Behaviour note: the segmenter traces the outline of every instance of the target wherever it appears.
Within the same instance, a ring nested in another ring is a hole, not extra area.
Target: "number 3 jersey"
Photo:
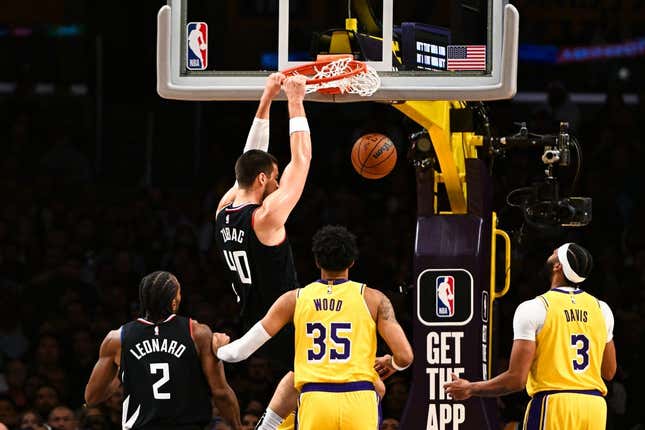
[[[535,337],[536,345],[536,352],[529,374],[526,388],[530,397],[538,392],[556,390],[598,390],[605,396],[607,389],[601,377],[602,359],[606,343],[610,341],[607,324],[600,301],[593,296],[581,290],[567,290],[555,288],[536,298],[546,310],[546,314],[543,325]]]
[[[365,285],[347,280],[316,281],[298,290],[293,322],[295,329],[295,356],[294,361],[295,387],[300,390],[303,384],[320,382],[325,383],[340,383],[362,381],[375,382],[379,377],[373,367],[375,362],[377,342],[376,335],[376,324],[371,315],[363,296]]]
[[[212,411],[210,400],[210,392],[191,335],[190,319],[172,314],[163,322],[155,324],[141,318],[121,326],[121,362],[120,374],[124,390],[122,421],[124,429],[178,428],[184,426],[202,426],[210,422]]]
[[[259,241],[253,229],[253,213],[261,205],[248,203],[236,207],[231,204],[222,209],[216,217],[216,243],[227,267],[230,271],[233,287],[241,305],[241,314],[246,330],[263,317],[271,305],[279,296],[288,291],[297,288],[297,279],[291,247],[286,236],[283,242],[274,246],[266,246]]]

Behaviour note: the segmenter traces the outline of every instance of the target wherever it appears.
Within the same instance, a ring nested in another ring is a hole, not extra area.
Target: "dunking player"
[[[211,421],[212,409],[210,401],[211,396],[224,418],[236,429],[241,429],[238,400],[227,383],[222,363],[213,355],[211,343],[214,336],[218,346],[228,341],[225,335],[217,334],[213,335],[209,327],[187,318],[176,315],[181,299],[180,286],[176,277],[167,272],[157,271],[144,277],[139,286],[141,317],[107,334],[100,348],[99,358],[93,370],[85,391],[85,399],[88,405],[100,403],[111,394],[117,372],[123,384],[124,395],[122,425],[123,429],[163,429],[200,430]]]
[[[556,249],[545,264],[550,276],[550,289],[545,293],[518,306],[513,320],[514,340],[508,370],[489,381],[472,382],[454,377],[452,382],[445,385],[446,392],[458,401],[473,396],[498,396],[522,390],[525,386],[531,399],[525,415],[523,430],[585,429],[589,430],[604,429],[606,420],[606,404],[603,397],[608,392],[603,379],[612,380],[616,370],[616,354],[613,339],[613,314],[606,303],[583,291],[577,287],[588,277],[592,267],[592,258],[589,252],[578,244],[568,243]]]
[[[313,253],[322,278],[303,288],[287,292],[276,301],[264,318],[242,337],[217,351],[218,358],[228,362],[237,362],[245,359],[293,320],[295,328],[295,385],[300,393],[298,412],[298,430],[361,430],[378,428],[378,397],[375,393],[375,383],[382,377],[388,376],[395,371],[407,368],[413,360],[412,349],[402,329],[396,320],[391,303],[385,295],[360,283],[348,280],[349,271],[358,255],[355,237],[343,227],[327,226],[318,231],[313,238]],[[377,331],[393,352],[393,356],[374,365],[376,351]]]
[[[219,204],[216,219],[216,242],[232,275],[233,287],[240,303],[242,324],[245,331],[264,315],[272,303],[283,293],[298,287],[292,252],[286,233],[285,224],[289,215],[299,200],[304,188],[311,160],[311,140],[303,103],[305,92],[305,78],[301,76],[286,78],[281,73],[273,73],[268,79],[242,155],[238,159],[235,166],[236,184],[224,195]],[[279,182],[277,160],[267,152],[269,141],[269,118],[271,101],[282,89],[286,92],[290,121],[291,162],[287,165]],[[297,394],[293,388],[293,376],[291,372],[280,383],[265,415],[285,418],[295,407]],[[292,359],[292,340],[285,334],[281,344],[272,350],[271,356],[286,364]]]

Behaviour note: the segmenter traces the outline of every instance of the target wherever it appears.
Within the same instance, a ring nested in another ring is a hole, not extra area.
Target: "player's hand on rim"
[[[279,72],[268,75],[265,85],[264,92],[263,96],[265,96],[272,100],[279,94],[285,79],[286,79],[285,75]]]
[[[306,91],[306,84],[307,78],[302,75],[294,75],[286,78],[283,83],[283,88],[289,101],[303,101]]]
[[[446,393],[451,396],[455,400],[465,400],[471,397],[472,395],[471,383],[468,380],[459,378],[456,374],[453,373],[451,374],[452,382],[446,383],[443,387]]]

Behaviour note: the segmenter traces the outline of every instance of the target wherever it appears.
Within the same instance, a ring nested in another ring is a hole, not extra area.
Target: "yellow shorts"
[[[524,419],[523,430],[604,430],[606,426],[607,409],[605,400],[597,390],[583,391],[564,391],[548,391],[535,394],[527,406]]]
[[[277,430],[294,430],[295,428],[295,413],[291,412],[277,428]]]
[[[340,384],[320,383],[312,383],[303,385],[300,396],[297,417],[297,430],[378,430],[380,419],[379,399],[371,382],[360,381]]]

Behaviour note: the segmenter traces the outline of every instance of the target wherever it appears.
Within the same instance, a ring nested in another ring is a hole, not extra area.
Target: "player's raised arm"
[[[291,160],[285,169],[280,182],[279,188],[265,199],[261,207],[256,211],[254,219],[256,232],[260,234],[284,229],[284,225],[289,215],[297,203],[304,189],[311,159],[311,143],[310,134],[303,103],[304,99],[306,78],[302,76],[293,76],[284,80],[283,88],[287,96],[290,120],[290,136]]]
[[[272,73],[267,79],[263,93],[256,113],[247,137],[243,152],[246,152],[253,149],[268,151],[269,146],[270,128],[270,109],[272,101],[280,92],[285,76],[279,73]],[[234,186],[225,193],[218,205],[217,212],[234,200],[238,187],[236,182]]]
[[[296,301],[296,290],[292,290],[282,295],[272,306],[262,320],[257,323],[245,334],[242,337],[227,345],[217,348],[213,344],[213,349],[219,359],[228,362],[238,362],[246,359],[257,350],[272,337],[276,335],[287,323],[293,320]],[[217,339],[213,338],[214,344]]]
[[[240,414],[238,401],[235,394],[229,385],[226,378],[223,365],[211,352],[211,343],[213,334],[208,326],[192,321],[193,327],[193,338],[200,360],[202,368],[212,394],[215,404],[222,415],[231,426],[237,430],[241,428]]]
[[[378,332],[392,352],[392,356],[389,361],[377,362],[375,368],[381,377],[385,378],[397,370],[403,370],[411,365],[413,358],[412,348],[403,330],[397,320],[391,303],[386,295],[375,289],[367,288],[365,294],[370,309],[375,317]]]
[[[113,330],[108,333],[100,346],[99,357],[93,369],[85,390],[85,402],[89,405],[94,405],[105,401],[113,393],[113,382],[117,373],[118,368],[116,360],[120,353],[120,330]]]

